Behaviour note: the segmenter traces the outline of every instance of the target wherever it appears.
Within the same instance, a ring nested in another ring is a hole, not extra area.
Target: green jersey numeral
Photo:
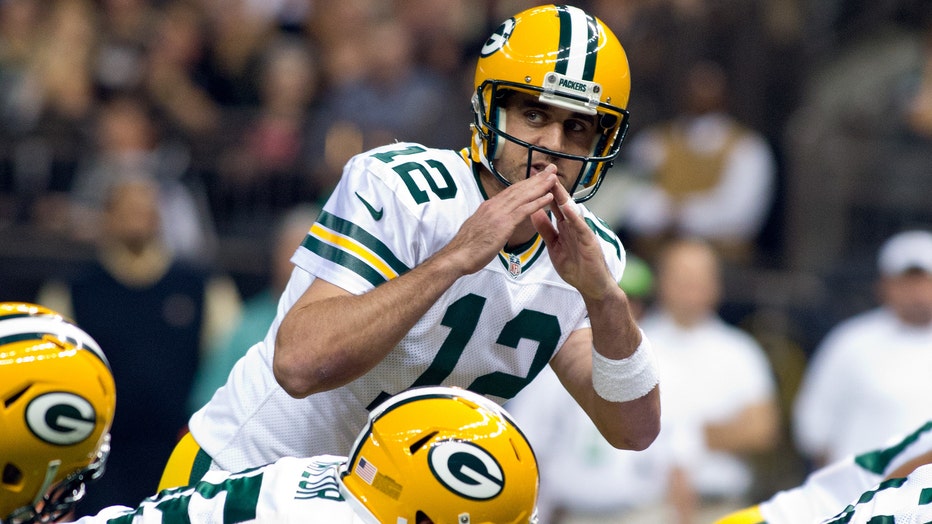
[[[432,159],[425,161],[426,165],[416,162],[406,162],[394,165],[396,157],[421,153],[427,151],[421,146],[409,146],[402,149],[386,151],[371,155],[375,158],[384,163],[391,165],[393,170],[400,176],[416,203],[420,204],[429,201],[429,195],[417,182],[412,174],[419,173],[432,192],[441,200],[454,198],[457,192],[457,188],[450,172],[442,162]],[[444,186],[439,186],[429,169],[438,173],[444,182]]]
[[[467,388],[478,393],[508,399],[514,396],[535,378],[546,365],[556,349],[561,333],[558,319],[552,315],[532,310],[522,310],[517,316],[506,323],[496,341],[500,345],[516,349],[522,339],[538,342],[535,354],[526,376],[519,376],[497,371],[477,377]],[[461,357],[478,324],[486,298],[470,293],[458,299],[448,307],[441,321],[441,325],[449,327],[450,331],[433,361],[410,387],[414,387],[440,384],[451,374]],[[389,397],[388,393],[382,392],[366,408],[371,410]]]

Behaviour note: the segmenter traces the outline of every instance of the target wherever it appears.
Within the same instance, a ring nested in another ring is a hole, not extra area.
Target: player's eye
[[[543,124],[546,120],[544,113],[540,111],[535,109],[527,110],[524,114],[526,121],[532,124]]]

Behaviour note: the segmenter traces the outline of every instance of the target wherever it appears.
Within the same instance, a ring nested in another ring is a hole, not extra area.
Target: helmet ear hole
[[[419,439],[409,447],[409,452],[413,455],[417,453],[422,447],[434,437],[438,433],[435,431],[430,433]]]
[[[21,390],[15,393],[4,400],[4,408],[8,408],[11,406],[28,391],[29,387],[28,385]]]
[[[2,472],[2,484],[10,486],[16,486],[22,483],[24,476],[22,470],[11,463],[6,463]]]

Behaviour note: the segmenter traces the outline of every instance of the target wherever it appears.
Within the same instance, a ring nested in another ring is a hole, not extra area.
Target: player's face
[[[918,326],[925,326],[932,323],[932,274],[916,270],[907,272],[901,275],[884,278],[881,283],[881,293],[887,305],[896,312],[901,319],[908,324]]]
[[[506,123],[505,130],[512,135],[535,146],[562,153],[577,155],[590,155],[597,133],[596,116],[571,111],[540,102],[536,96],[523,93],[513,93],[505,104]],[[527,147],[505,140],[501,156],[495,163],[497,169],[508,181],[515,182],[543,171],[551,162],[557,166],[560,179],[569,191],[582,167],[582,162],[558,157],[539,151],[532,152],[529,166]]]

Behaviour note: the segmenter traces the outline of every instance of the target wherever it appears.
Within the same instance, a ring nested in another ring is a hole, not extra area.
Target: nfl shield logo
[[[511,274],[515,277],[521,274],[522,271],[521,262],[518,256],[509,253],[509,270]]]

